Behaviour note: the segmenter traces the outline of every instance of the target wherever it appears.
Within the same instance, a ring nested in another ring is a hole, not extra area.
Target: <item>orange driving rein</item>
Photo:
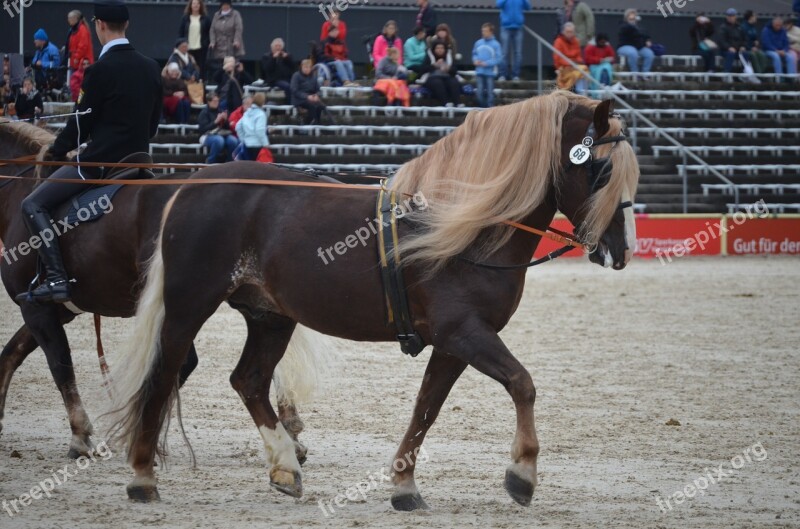
[[[264,185],[295,187],[346,189],[376,191],[381,189],[361,184],[331,183],[321,182],[303,182],[280,180],[259,180],[235,178],[196,178],[190,180],[184,179],[134,180],[114,180],[94,179],[90,180],[74,179],[58,179],[51,182],[90,185],[118,185],[141,186],[170,185],[200,185],[223,184]],[[180,169],[187,170],[208,168],[208,165],[123,163],[36,161],[34,155],[11,160],[0,159],[0,166],[11,165],[56,166],[153,169]],[[545,230],[541,230],[513,221],[505,220],[503,223],[514,228],[544,237],[564,245],[584,250],[584,245],[574,239],[574,235],[549,227]],[[0,175],[0,180],[12,180],[25,179],[24,177]],[[373,176],[368,178],[382,178]]]

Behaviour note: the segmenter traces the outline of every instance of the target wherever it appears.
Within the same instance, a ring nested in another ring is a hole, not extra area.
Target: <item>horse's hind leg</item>
[[[185,363],[181,367],[179,374],[179,386],[181,389],[188,379],[191,374],[196,368],[198,364],[199,360],[197,354],[194,344],[192,344],[188,355]]]
[[[417,399],[411,422],[392,463],[393,475],[392,479],[395,486],[391,499],[392,505],[396,510],[409,511],[429,508],[418,491],[414,478],[415,467],[419,456],[420,448],[429,429],[433,424],[453,385],[463,372],[467,365],[464,361],[444,353],[435,348],[429,361]]]
[[[154,469],[159,437],[166,418],[171,409],[171,400],[177,393],[181,368],[184,364],[192,347],[192,341],[204,322],[214,313],[212,309],[209,314],[191,316],[187,313],[180,317],[167,316],[164,321],[159,340],[160,346],[160,357],[148,374],[145,383],[146,393],[137,394],[136,415],[136,423],[126,435],[130,435],[129,459],[135,475],[133,480],[127,487],[128,496],[132,501],[145,502],[160,500]]]
[[[61,394],[67,411],[72,434],[68,456],[75,459],[88,455],[93,449],[91,438],[93,427],[83,406],[76,384],[69,343],[63,325],[63,320],[59,312],[62,307],[53,304],[25,303],[20,306],[23,318],[36,342],[44,351],[50,371]]]
[[[271,486],[284,493],[297,498],[302,497],[302,482],[300,465],[296,455],[294,442],[278,418],[269,400],[269,392],[274,370],[287,348],[296,324],[292,321],[278,315],[266,314],[259,318],[247,317],[248,336],[243,353],[237,366],[230,377],[230,381],[248,409],[264,441],[268,463],[271,467],[269,473]]]
[[[2,422],[4,414],[6,399],[11,380],[15,372],[24,361],[30,353],[39,346],[27,326],[23,325],[6,345],[0,354],[0,433],[3,428]]]
[[[294,442],[296,455],[300,465],[304,464],[307,458],[308,449],[299,439],[299,435],[304,429],[304,424],[298,413],[295,405],[282,401],[278,401],[278,416],[281,423]]]

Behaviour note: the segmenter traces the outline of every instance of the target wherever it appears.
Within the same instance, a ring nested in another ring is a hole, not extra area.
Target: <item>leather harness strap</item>
[[[388,323],[394,322],[397,328],[397,339],[400,344],[402,352],[415,358],[424,348],[425,344],[421,336],[414,330],[413,323],[408,304],[406,288],[404,283],[401,265],[399,261],[398,236],[396,210],[398,206],[395,192],[386,190],[382,185],[377,202],[377,216],[380,223],[380,229],[378,233],[378,245],[383,283],[387,304]]]

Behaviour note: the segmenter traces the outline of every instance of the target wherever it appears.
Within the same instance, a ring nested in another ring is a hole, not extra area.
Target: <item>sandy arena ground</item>
[[[394,344],[346,344],[342,364],[325,395],[301,410],[307,428],[302,437],[310,448],[304,476],[305,496],[298,501],[269,489],[262,442],[246,410],[227,382],[245,339],[243,319],[227,307],[220,310],[199,336],[200,366],[182,393],[185,424],[200,464],[194,471],[173,422],[170,467],[159,470],[162,504],[129,504],[124,488],[131,475],[122,453],[92,464],[46,498],[38,499],[12,518],[0,510],[0,528],[210,527],[232,529],[251,527],[464,527],[777,528],[800,527],[800,398],[799,367],[800,261],[795,258],[692,258],[661,266],[658,261],[636,261],[622,273],[567,259],[531,271],[524,301],[502,338],[531,371],[538,389],[536,416],[541,446],[539,484],[531,508],[518,507],[501,486],[514,430],[514,409],[502,386],[470,369],[461,377],[424,445],[430,460],[417,468],[417,483],[431,511],[399,514],[389,506],[390,487],[383,485],[325,515],[317,502],[328,502],[388,464],[407,425],[429,353],[407,359]],[[0,501],[15,499],[65,465],[76,466],[66,458],[69,429],[63,406],[39,350],[22,366],[12,383],[0,445]],[[69,327],[79,386],[94,422],[104,405],[90,316],[83,316]],[[678,505],[673,495],[722,465],[732,475]],[[131,322],[105,320],[106,349],[113,364]],[[2,296],[0,338],[4,343],[22,321],[14,304]],[[672,498],[671,509],[660,510],[655,497]],[[755,445],[750,460],[734,458]],[[672,418],[681,426],[665,425]]]

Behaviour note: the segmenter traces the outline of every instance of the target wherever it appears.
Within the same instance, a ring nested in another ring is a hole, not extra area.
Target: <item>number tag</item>
[[[570,149],[569,158],[572,163],[576,165],[580,165],[586,163],[591,157],[591,153],[590,149],[582,145],[576,145]]]

